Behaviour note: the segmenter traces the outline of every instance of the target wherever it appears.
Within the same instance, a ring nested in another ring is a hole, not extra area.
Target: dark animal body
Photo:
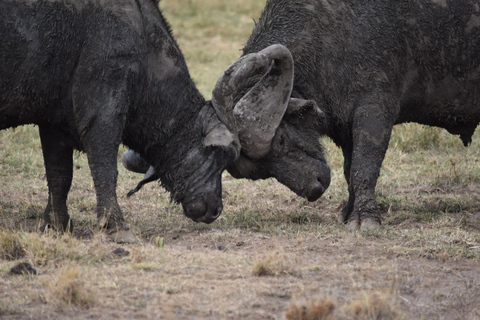
[[[69,219],[66,202],[72,179],[72,154],[74,149],[86,151],[97,195],[97,213],[101,226],[113,234],[128,230],[116,198],[117,156],[120,142],[136,149],[157,166],[163,184],[175,201],[181,202],[187,215],[194,219],[207,222],[213,221],[221,210],[221,173],[227,164],[235,159],[236,150],[230,143],[212,143],[207,147],[202,141],[209,133],[209,127],[223,128],[226,135],[231,134],[220,122],[214,110],[199,93],[190,77],[183,57],[156,3],[150,0],[128,1],[89,0],[81,1],[56,1],[52,0],[24,1],[0,0],[0,129],[35,123],[39,128],[49,189],[49,198],[44,217],[46,224],[63,231],[68,227]]]
[[[116,190],[118,148],[121,142],[134,150],[153,167],[155,175],[176,202],[181,202],[186,215],[196,221],[210,223],[217,218],[222,210],[221,189],[221,172],[240,156],[240,147],[259,161],[271,148],[274,133],[287,108],[292,86],[293,60],[288,50],[282,46],[272,46],[237,62],[227,78],[233,82],[219,86],[216,103],[206,102],[196,88],[189,74],[183,57],[156,2],[152,0],[32,0],[0,0],[0,129],[35,123],[39,128],[49,190],[49,200],[44,213],[45,227],[51,226],[58,230],[66,230],[70,223],[66,202],[72,179],[72,156],[74,148],[86,152],[97,195],[97,215],[101,226],[118,241],[131,241],[132,235],[125,222],[117,201]],[[250,90],[242,90],[243,96],[237,96],[241,107],[241,119],[238,123],[230,121],[234,107],[229,96],[242,83],[245,70],[263,72],[260,81]],[[319,196],[325,189],[315,182],[312,195]],[[264,107],[256,101],[275,101]]]
[[[294,59],[295,71],[292,97],[313,100],[325,114],[326,118],[319,133],[329,136],[342,149],[344,157],[344,172],[348,185],[349,199],[342,212],[341,221],[347,223],[350,229],[379,227],[381,218],[375,196],[376,183],[388,144],[393,126],[400,123],[413,122],[445,128],[451,133],[459,135],[465,145],[469,144],[480,117],[480,1],[470,0],[412,0],[390,1],[322,0],[269,0],[244,49],[244,53],[256,52],[273,43],[283,44],[290,50]]]

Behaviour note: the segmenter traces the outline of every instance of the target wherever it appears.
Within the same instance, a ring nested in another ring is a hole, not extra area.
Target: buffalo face
[[[232,65],[217,82],[212,97],[213,106],[232,117],[226,121],[232,131],[238,132],[241,148],[241,156],[227,169],[235,178],[262,179],[273,177],[300,196],[305,197],[310,201],[315,201],[323,194],[330,184],[330,170],[326,163],[319,139],[319,134],[325,114],[319,109],[314,101],[295,98],[291,98],[294,79],[293,59],[290,52],[283,45],[272,45],[257,53],[247,54]],[[262,111],[274,109],[279,116],[275,117]]]
[[[306,198],[310,201],[314,201],[321,197],[330,184],[330,169],[327,164],[324,155],[323,148],[319,140],[319,132],[324,118],[323,114],[313,101],[296,99],[291,99],[285,115],[273,139],[270,150],[263,158],[253,159],[242,153],[240,157],[226,169],[234,178],[245,178],[255,180],[260,179],[275,178],[281,183],[300,196]]]
[[[205,108],[201,112],[197,120],[198,125],[202,127],[202,134],[201,147],[197,148],[193,148],[184,156],[179,164],[179,172],[190,172],[186,175],[176,177],[176,188],[173,189],[172,195],[176,201],[181,203],[186,216],[197,222],[210,223],[216,220],[220,215],[223,209],[221,176],[226,167],[238,157],[238,146],[233,135],[219,120],[211,105],[207,104]]]
[[[210,146],[199,150],[192,150],[185,160],[182,162],[182,166],[187,166],[194,169],[189,177],[185,177],[185,188],[180,192],[173,192],[173,195],[177,201],[181,203],[186,216],[197,222],[210,223],[216,220],[220,215],[223,209],[221,175],[226,166],[234,160],[237,152],[234,149]]]
[[[211,104],[207,103],[198,113],[195,123],[190,127],[186,127],[179,141],[171,141],[165,150],[174,150],[170,152],[164,152],[142,155],[132,150],[125,152],[122,156],[122,164],[128,170],[139,173],[146,173],[144,179],[126,196],[130,196],[139,190],[146,183],[160,179],[163,187],[170,192],[172,200],[182,205],[186,216],[197,222],[211,223],[218,218],[222,211],[222,194],[221,175],[225,168],[238,157],[239,149],[234,136],[220,121]],[[158,165],[149,165],[154,163]]]

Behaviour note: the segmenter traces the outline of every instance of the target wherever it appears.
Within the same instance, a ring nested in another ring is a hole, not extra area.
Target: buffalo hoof
[[[365,231],[374,230],[380,228],[381,226],[380,222],[376,219],[372,218],[366,218],[362,220],[361,229]]]
[[[347,224],[347,229],[350,231],[356,231],[360,229],[360,224],[358,220],[356,219],[351,219]]]
[[[48,234],[53,231],[53,232],[64,233],[73,233],[74,226],[73,225],[73,221],[71,220],[70,219],[68,223],[65,227],[63,224],[43,222],[40,227],[40,232],[44,234]]]
[[[135,236],[132,231],[128,229],[127,223],[122,223],[116,226],[112,226],[113,224],[109,223],[107,217],[102,217],[99,221],[100,229],[103,230],[108,239],[109,240],[118,243],[137,243],[138,239]]]
[[[108,239],[111,241],[118,243],[138,243],[138,239],[135,236],[131,230],[119,230],[107,234]]]

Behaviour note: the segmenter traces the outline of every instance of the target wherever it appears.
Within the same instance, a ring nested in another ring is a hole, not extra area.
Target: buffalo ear
[[[322,119],[325,117],[325,113],[318,107],[317,103],[313,100],[308,100],[296,98],[290,98],[287,109],[286,114],[295,114],[293,113],[301,114],[305,112],[312,112],[317,115],[318,119]]]
[[[234,134],[229,131],[225,125],[220,123],[212,127],[208,128],[203,141],[204,146],[222,146],[227,147],[234,143],[235,139]]]
[[[295,115],[303,118],[305,114],[308,115],[308,118],[313,120],[318,123],[323,125],[326,119],[325,112],[320,109],[317,104],[314,100],[310,100],[295,98],[290,98],[287,109],[286,115]]]

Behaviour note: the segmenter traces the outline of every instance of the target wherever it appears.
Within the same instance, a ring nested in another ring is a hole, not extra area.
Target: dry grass
[[[365,292],[361,298],[345,303],[342,307],[338,308],[336,303],[330,298],[321,297],[316,299],[308,298],[303,298],[293,302],[285,313],[286,320],[398,320],[402,319],[395,305],[390,294],[382,294],[378,292],[370,293]]]
[[[296,267],[302,263],[298,261],[298,257],[296,257],[286,254],[283,249],[277,249],[265,255],[258,259],[255,263],[252,271],[253,275],[260,276],[271,276],[290,275],[294,275],[298,274]]]
[[[357,320],[392,320],[399,319],[399,313],[392,303],[390,294],[372,293],[374,294],[366,294],[360,299],[354,301],[344,307],[346,319]]]
[[[335,308],[335,305],[331,299],[327,298],[323,298],[315,300],[310,299],[304,303],[299,303],[295,302],[286,310],[285,316],[287,320],[333,320],[332,314]]]
[[[335,222],[347,195],[341,151],[328,139],[323,138],[332,170],[332,183],[323,198],[313,204],[299,198],[274,180],[256,181],[235,180],[226,173],[223,178],[224,213],[212,225],[199,225],[184,217],[180,207],[169,202],[169,196],[156,184],[149,185],[129,200],[123,196],[142,178],[119,167],[117,192],[125,217],[142,243],[123,246],[130,254],[124,257],[112,253],[119,246],[108,242],[97,231],[94,189],[85,154],[77,153],[74,159],[74,179],[68,202],[70,212],[76,228],[73,235],[37,234],[37,226],[47,200],[47,189],[37,128],[29,126],[0,132],[0,318],[5,319],[249,319],[415,319],[480,319],[480,188],[480,131],[476,132],[471,146],[464,149],[460,140],[442,130],[409,124],[395,128],[377,187],[377,195],[384,214],[384,228],[376,231],[351,233]],[[193,0],[162,0],[162,6],[201,91],[208,98],[214,83],[226,67],[236,60],[265,1]],[[39,271],[36,276],[9,276],[9,269],[23,260],[30,263]]]
[[[2,230],[0,233],[0,258],[7,260],[14,260],[22,258],[25,254],[20,242],[19,236],[17,233],[11,232],[7,230]]]
[[[85,276],[78,267],[72,266],[65,266],[60,269],[57,276],[53,280],[49,279],[45,284],[48,293],[46,297],[46,302],[55,304],[60,310],[76,307],[87,308],[95,306],[96,300],[95,295],[92,289],[90,288]]]

